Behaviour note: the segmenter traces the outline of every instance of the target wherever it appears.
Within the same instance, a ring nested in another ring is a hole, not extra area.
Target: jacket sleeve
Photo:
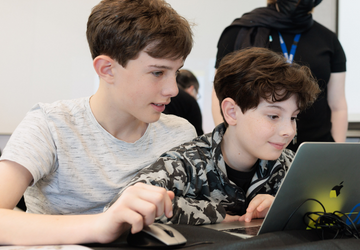
[[[162,187],[175,193],[175,197],[173,201],[173,217],[168,219],[165,216],[158,220],[164,223],[197,225],[202,224],[216,223],[220,222],[225,218],[226,212],[219,200],[212,198],[211,192],[208,183],[207,175],[203,167],[204,161],[192,159],[193,157],[188,158],[189,155],[174,151],[165,153],[152,165],[141,170],[123,190],[127,187],[139,182]]]

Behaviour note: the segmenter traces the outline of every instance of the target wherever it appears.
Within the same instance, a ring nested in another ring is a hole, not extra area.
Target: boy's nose
[[[282,124],[281,133],[282,136],[290,137],[294,137],[296,132],[296,123],[292,121],[289,122],[287,121]]]
[[[165,86],[164,91],[163,89],[163,94],[166,96],[173,97],[177,95],[179,91],[178,86],[176,81],[176,77],[172,77],[169,81]]]

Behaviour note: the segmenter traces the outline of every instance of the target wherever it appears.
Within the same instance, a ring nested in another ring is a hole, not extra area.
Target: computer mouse
[[[185,237],[179,232],[175,229],[168,225],[164,224],[156,223],[150,225],[143,228],[143,230],[138,233],[134,234],[130,232],[127,238],[128,245],[139,247],[156,248],[163,248],[176,247],[180,246],[185,245],[187,241]]]

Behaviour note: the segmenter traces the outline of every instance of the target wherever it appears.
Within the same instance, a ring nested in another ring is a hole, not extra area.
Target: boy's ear
[[[100,55],[93,60],[93,65],[96,72],[99,76],[102,79],[109,83],[111,83],[113,80],[113,76],[112,69],[114,66],[115,61],[108,56],[102,55]]]
[[[189,92],[193,92],[194,88],[195,88],[194,85],[192,85],[185,90],[188,90]]]
[[[193,96],[194,95],[193,90],[194,92],[194,87],[192,84],[191,86],[185,89],[185,91],[189,94]]]
[[[237,105],[235,101],[231,98],[228,97],[223,100],[221,104],[221,108],[223,113],[224,118],[229,125],[233,126],[237,124],[237,108],[236,110]]]

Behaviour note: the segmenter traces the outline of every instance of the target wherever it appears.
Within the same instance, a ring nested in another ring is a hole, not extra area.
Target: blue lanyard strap
[[[280,32],[277,33],[279,33],[279,37],[281,48],[283,52],[284,56],[287,60],[287,62],[291,64],[293,61],[294,57],[301,34],[296,34],[290,51],[290,55],[289,55],[284,41],[282,36]]]

